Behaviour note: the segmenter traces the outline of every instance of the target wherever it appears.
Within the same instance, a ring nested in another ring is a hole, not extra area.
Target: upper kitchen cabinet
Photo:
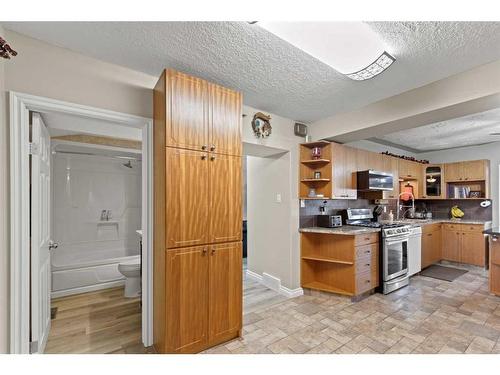
[[[449,163],[445,164],[444,171],[444,178],[446,185],[446,197],[452,199],[463,199],[478,198],[480,199],[489,198],[490,183],[489,180],[489,168],[490,164],[489,160],[476,160],[472,161],[468,161]]]
[[[420,198],[427,199],[438,199],[445,198],[444,180],[443,178],[444,172],[444,168],[442,164],[429,164],[422,166],[423,173],[422,174],[422,192]]]
[[[209,84],[209,96],[210,100],[209,113],[210,113],[209,120],[210,125],[209,132],[210,141],[209,146],[210,151],[221,154],[232,155],[238,156],[242,154],[242,144],[241,139],[242,135],[241,116],[242,97],[240,93],[215,84]]]
[[[403,159],[398,160],[399,164],[398,169],[399,174],[399,178],[404,179],[414,180],[418,180],[420,178],[421,174],[421,164],[417,162],[412,161]]]
[[[166,73],[166,86],[167,90],[166,111],[168,115],[166,119],[166,146],[233,155],[241,155],[241,139],[242,135],[241,122],[241,108],[242,98],[240,93],[176,71],[168,69]]]
[[[383,162],[383,171],[392,174],[393,178],[393,191],[383,191],[383,199],[397,199],[399,192],[399,164],[397,158],[386,155],[381,155]]]
[[[445,182],[471,181],[479,181],[486,180],[488,175],[489,165],[489,160],[475,160],[473,161],[467,161],[451,163],[447,163],[445,166]]]
[[[170,69],[166,71],[166,87],[167,91],[166,106],[166,112],[168,115],[166,118],[166,146],[182,148],[194,150],[208,150],[209,136],[208,83],[201,79],[194,77]]]
[[[338,199],[357,199],[356,173],[357,167],[356,159],[357,154],[357,150],[337,143],[331,143],[333,159],[332,157],[333,193],[331,198]]]

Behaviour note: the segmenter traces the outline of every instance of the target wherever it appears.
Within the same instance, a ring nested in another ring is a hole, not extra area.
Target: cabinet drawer
[[[500,266],[500,237],[492,236],[490,236],[490,255],[491,263]]]
[[[371,271],[369,271],[364,273],[356,275],[356,294],[359,294],[368,291],[377,287],[378,285],[378,275]]]
[[[423,234],[437,231],[441,229],[441,224],[439,223],[434,223],[436,224],[431,224],[423,225],[422,228],[422,232]]]
[[[446,230],[451,231],[462,230],[462,225],[460,224],[450,224],[446,223],[444,224],[443,225],[443,229]]]
[[[461,230],[468,232],[478,232],[482,233],[484,230],[484,225],[480,224],[462,224],[461,226]]]
[[[376,252],[372,252],[371,256],[364,257],[357,259],[356,260],[356,274],[360,274],[373,271],[377,269],[377,265],[378,259]]]
[[[379,239],[379,234],[377,233],[368,233],[370,234],[360,235],[356,235],[355,238],[355,246],[361,246],[374,243],[378,243]]]
[[[377,258],[378,256],[378,243],[374,243],[374,244],[365,245],[363,246],[359,246],[355,248],[356,254],[356,260],[358,260],[364,258],[373,258],[373,257]]]

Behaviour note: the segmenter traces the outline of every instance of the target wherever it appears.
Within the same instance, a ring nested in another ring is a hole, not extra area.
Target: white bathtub
[[[95,251],[69,251],[66,249],[57,248],[51,255],[52,285],[52,291],[51,295],[53,298],[103,289],[123,285],[125,281],[124,278],[118,270],[118,264],[125,261],[140,260],[139,250],[121,249],[110,249]]]

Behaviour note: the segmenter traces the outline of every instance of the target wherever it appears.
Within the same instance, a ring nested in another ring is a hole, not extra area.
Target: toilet
[[[135,260],[119,263],[118,268],[119,272],[125,277],[125,288],[124,297],[130,298],[139,297],[141,294],[141,268],[140,259],[139,257]]]

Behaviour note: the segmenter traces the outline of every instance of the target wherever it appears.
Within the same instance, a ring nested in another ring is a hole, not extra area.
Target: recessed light
[[[388,53],[383,42],[379,37],[366,23],[360,22],[264,22],[260,21],[256,24],[335,69],[353,80],[366,80],[377,76],[394,63],[395,58]]]

